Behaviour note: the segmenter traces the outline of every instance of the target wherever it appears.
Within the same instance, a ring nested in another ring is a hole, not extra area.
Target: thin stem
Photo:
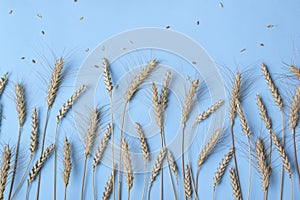
[[[163,198],[163,170],[161,166],[160,175],[160,200],[164,199]]]
[[[214,200],[215,196],[214,198],[215,192],[215,187],[213,187],[212,194],[212,200]]]
[[[112,128],[111,129],[112,145],[112,169],[114,172],[115,168],[115,160],[114,143],[114,133],[113,116],[113,103],[112,92],[109,93],[110,99],[110,123]],[[113,182],[112,186],[113,194],[113,199],[115,200],[115,173],[113,173]]]
[[[144,200],[144,197],[146,189],[146,182],[147,174],[146,176],[147,164],[147,160],[144,165],[144,183],[142,195],[142,200]]]
[[[270,147],[270,152],[268,158],[269,167],[271,164],[271,160],[272,162],[271,158],[272,154],[272,138],[271,134],[272,136],[271,131],[269,131],[270,139],[270,145],[269,149]]]
[[[65,184],[64,193],[64,200],[68,199],[67,198],[67,186]]]
[[[29,196],[29,183],[27,183],[26,192],[26,198],[24,199],[28,200]]]
[[[47,108],[45,118],[43,133],[42,138],[42,142],[40,154],[41,155],[43,154],[45,141],[46,134],[48,122],[50,108],[48,106]],[[39,171],[38,175],[38,179],[36,191],[36,200],[40,199],[39,198],[40,183],[41,179],[41,171]]]
[[[118,167],[118,200],[121,200],[121,149],[119,152]],[[125,113],[127,105],[128,102],[125,102],[124,107],[124,109],[122,115],[122,122],[120,132],[120,145],[122,142],[123,136],[123,132],[125,117]]]
[[[54,153],[53,168],[53,196],[54,200],[56,200],[56,179],[57,163],[57,138],[59,123],[56,123],[55,133],[54,138]]]
[[[189,171],[191,179],[191,183],[194,191],[194,199],[197,200],[198,200],[197,190],[196,189],[193,176],[191,169],[190,167]],[[189,163],[190,163],[190,159],[188,158],[189,159]]]
[[[290,176],[290,200],[293,200],[293,185],[292,176]]]
[[[284,167],[282,163],[281,167],[280,182],[280,200],[282,200],[283,196],[283,192],[284,176]],[[279,112],[281,112],[282,126],[282,145],[284,148],[285,144],[285,133],[284,118],[284,114],[282,110]]]
[[[196,189],[198,189],[198,176],[199,178],[200,167],[197,167],[196,176]]]
[[[148,189],[148,200],[150,200],[150,193],[152,184],[149,184]]]
[[[292,130],[293,143],[294,155],[295,167],[298,179],[298,182],[300,186],[300,176],[298,163],[297,154],[296,142],[295,137],[295,129]]]
[[[248,139],[248,145],[249,161],[249,172],[248,187],[248,200],[250,200],[251,190],[252,174],[252,162],[251,147],[251,141],[249,136]]]
[[[265,190],[264,193],[264,200],[267,200],[267,190]]]
[[[95,169],[93,169],[92,172],[92,188],[94,200],[96,200],[96,196],[95,183]]]
[[[30,159],[26,167],[21,179],[18,184],[10,199],[11,200],[14,198],[18,191],[21,187],[24,180],[27,174],[27,172],[31,164],[33,158],[33,154],[31,154]]]
[[[185,169],[184,171],[185,167],[183,166],[185,166],[184,161],[184,134],[185,124],[182,124],[182,142],[181,149],[182,167],[182,175],[183,191],[184,191],[185,174],[184,173]]]
[[[18,132],[18,137],[17,141],[16,152],[15,156],[13,169],[12,174],[11,182],[9,192],[8,199],[12,198],[11,197],[14,183],[16,171],[17,170],[17,166],[19,151],[20,142],[21,134],[22,127],[20,126],[19,125]]]
[[[130,189],[128,189],[128,200],[130,200]]]
[[[84,169],[82,178],[82,182],[81,195],[81,200],[85,199],[83,198],[84,196],[84,189],[85,179],[86,171],[87,157],[85,157],[84,160]]]

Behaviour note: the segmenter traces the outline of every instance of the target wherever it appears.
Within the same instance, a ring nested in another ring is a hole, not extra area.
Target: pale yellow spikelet
[[[72,95],[65,103],[59,111],[57,116],[56,118],[58,124],[60,121],[66,114],[70,109],[75,102],[79,97],[85,90],[87,87],[86,85],[82,85],[79,89],[75,91]]]
[[[213,105],[206,110],[197,117],[194,123],[194,124],[199,123],[204,120],[206,119],[212,114],[221,106],[222,106],[224,102],[223,100],[220,100],[218,101]]]
[[[220,162],[216,172],[215,173],[213,180],[213,186],[214,190],[215,188],[220,182],[230,161],[233,156],[234,151],[231,147],[227,154],[225,154],[221,162]]]
[[[152,169],[152,172],[150,178],[149,184],[149,188],[150,188],[155,179],[159,173],[159,172],[161,169],[163,162],[164,159],[166,154],[166,148],[162,148],[156,160]]]
[[[5,86],[7,82],[7,78],[8,72],[4,74],[0,79],[0,98],[2,94]]]
[[[130,155],[128,147],[128,145],[125,140],[122,140],[121,148],[123,161],[124,170],[126,179],[126,183],[128,191],[130,191],[133,185],[133,179],[134,179]]]
[[[16,106],[18,117],[18,123],[20,127],[23,126],[25,119],[26,112],[25,105],[25,98],[24,89],[20,84],[16,84],[15,92],[16,96]]]
[[[293,98],[293,100],[290,107],[289,120],[289,126],[290,130],[294,130],[298,123],[299,119],[299,111],[300,95],[300,84],[297,88]]]
[[[241,104],[239,100],[237,100],[236,103],[237,112],[240,120],[242,130],[248,139],[249,137],[250,139],[250,135],[251,133],[250,128],[248,122],[247,122],[245,117],[244,114]]]
[[[62,178],[65,185],[65,187],[67,187],[69,183],[70,176],[72,168],[71,155],[71,146],[67,138],[66,137],[64,141],[63,152],[63,165]]]
[[[185,197],[188,199],[190,199],[192,195],[191,181],[190,170],[190,166],[188,163],[185,170],[184,183],[184,187]]]
[[[155,84],[156,83],[152,83],[152,101],[153,107],[155,118],[156,123],[159,129],[160,130],[161,130],[163,126],[162,123],[162,111],[160,103],[159,105],[158,94],[157,88]]]
[[[167,106],[168,100],[168,96],[169,86],[171,78],[171,71],[169,70],[167,70],[165,76],[165,78],[162,89],[161,88],[160,99],[159,103],[161,106],[163,111],[164,110],[165,110]]]
[[[111,77],[110,73],[108,60],[105,58],[102,59],[103,73],[104,82],[107,92],[110,94],[112,92],[113,88],[112,81],[111,82]]]
[[[290,64],[289,69],[294,75],[299,81],[300,79],[300,69],[294,66],[295,65],[291,65]]]
[[[197,164],[198,170],[202,164],[203,164],[210,154],[215,147],[219,139],[222,132],[221,130],[216,130],[214,134],[211,137],[207,143],[202,149],[200,153],[198,159]]]
[[[34,153],[37,148],[38,134],[38,120],[36,107],[34,107],[33,112],[31,118],[31,129],[32,127],[31,131],[30,140],[30,145],[29,149],[31,153],[31,155],[32,157]]]
[[[84,154],[86,158],[90,155],[90,151],[94,144],[95,140],[96,133],[98,128],[98,111],[95,107],[92,112],[90,116],[89,122],[87,130],[85,134],[84,145]]]
[[[140,144],[140,147],[141,149],[144,162],[148,162],[149,160],[149,154],[150,156],[149,152],[147,142],[142,129],[140,125],[141,124],[135,123],[135,125],[138,136]]]
[[[242,200],[241,190],[239,182],[237,178],[236,172],[232,167],[230,170],[230,180],[232,188],[233,196],[234,200]]]
[[[102,200],[108,200],[112,192],[114,179],[114,171],[113,169],[108,180],[106,184],[106,186],[102,196]]]
[[[241,74],[239,73],[237,73],[235,77],[233,86],[231,94],[230,104],[229,111],[229,115],[230,123],[233,125],[236,114],[236,101],[239,99],[241,83]]]
[[[61,58],[59,58],[56,62],[53,70],[51,79],[49,85],[47,93],[46,103],[48,108],[51,108],[53,104],[56,97],[60,82],[61,82],[62,71],[63,67],[63,59]]]
[[[140,73],[135,76],[130,83],[125,92],[124,97],[125,102],[129,102],[130,100],[133,96],[137,90],[138,88],[150,74],[151,73],[153,69],[157,67],[157,61],[154,59],[149,62],[148,63],[146,67],[142,69]]]
[[[167,152],[168,162],[170,166],[172,171],[176,178],[176,182],[178,183],[178,176],[179,178],[178,172],[178,168],[173,155],[171,151],[169,149]]]
[[[282,99],[277,88],[274,83],[268,70],[265,64],[263,63],[261,63],[261,67],[262,73],[266,82],[268,86],[272,96],[274,100],[276,105],[279,107],[280,111],[282,110],[283,104]]]
[[[263,142],[261,139],[257,139],[255,144],[255,148],[254,151],[256,156],[257,166],[260,176],[262,185],[262,189],[263,191],[267,191],[270,181],[270,177],[271,169],[269,165],[267,163],[266,154],[265,156],[265,151],[264,147]]]
[[[269,117],[266,109],[265,106],[261,100],[260,96],[257,93],[256,98],[256,103],[258,107],[260,114],[261,118],[264,122],[267,130],[271,131],[272,127],[271,121]]]
[[[0,199],[3,200],[4,200],[4,193],[8,177],[10,168],[11,156],[11,151],[9,146],[8,145],[4,147],[4,151],[2,155],[1,167],[0,172]]]
[[[188,93],[185,100],[182,111],[181,123],[183,124],[187,121],[189,113],[190,113],[190,110],[192,106],[194,97],[195,97],[196,93],[199,83],[199,79],[197,79],[193,81],[191,85]]]

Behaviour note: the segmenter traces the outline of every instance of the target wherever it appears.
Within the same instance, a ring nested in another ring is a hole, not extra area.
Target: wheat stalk
[[[26,112],[25,109],[25,98],[24,89],[20,84],[16,84],[15,90],[16,98],[16,106],[18,117],[18,121],[19,127],[22,127],[24,123],[25,119]]]
[[[216,172],[215,173],[214,177],[213,178],[213,189],[214,191],[216,187],[220,182],[230,161],[233,156],[233,150],[234,149],[230,148],[227,154],[225,154],[221,162],[220,162]]]
[[[35,178],[41,169],[43,165],[49,156],[52,152],[54,148],[54,145],[53,144],[51,145],[45,149],[44,153],[42,155],[36,162],[30,171],[28,175],[27,182],[29,184],[34,181]]]
[[[92,167],[94,171],[96,167],[99,163],[100,159],[101,159],[105,149],[107,145],[111,135],[111,131],[112,127],[111,124],[108,124],[106,131],[97,149],[93,159],[93,163]]]
[[[130,100],[137,90],[140,84],[142,84],[144,80],[148,77],[153,69],[157,67],[157,61],[154,59],[149,62],[148,62],[146,67],[142,69],[140,73],[135,76],[130,83],[125,92],[124,97],[125,102],[129,102]]]
[[[193,81],[190,87],[189,91],[187,95],[182,109],[181,124],[184,124],[187,120],[191,107],[192,107],[193,99],[196,93],[199,83],[199,79],[197,79]]]
[[[79,89],[75,91],[72,95],[63,105],[59,111],[57,117],[56,115],[57,125],[61,120],[66,114],[70,109],[75,102],[78,98],[85,90],[87,87],[86,85],[82,85]]]
[[[122,140],[121,148],[123,160],[124,172],[125,170],[126,183],[128,191],[128,199],[130,199],[130,190],[132,189],[133,183],[133,178],[134,180],[133,174],[131,160],[129,152],[128,145],[125,140]]]
[[[102,60],[103,74],[104,82],[106,89],[109,94],[111,93],[113,89],[113,85],[112,84],[110,72],[109,68],[109,64],[106,58],[103,58]]]
[[[171,168],[174,175],[175,175],[177,184],[178,184],[178,177],[179,177],[178,173],[178,169],[172,153],[172,152],[168,150],[167,152],[167,156],[169,165]]]
[[[271,169],[269,165],[267,163],[266,158],[265,151],[264,147],[263,142],[261,139],[257,139],[255,144],[255,148],[254,150],[256,157],[257,165],[261,180],[262,185],[262,189],[265,193],[268,189],[268,187],[270,182],[269,178],[270,178]]]
[[[300,79],[300,69],[294,66],[295,65],[291,65],[290,64],[289,69],[294,75],[299,81]]]
[[[168,97],[169,85],[171,78],[171,72],[172,71],[168,70],[166,72],[164,81],[163,86],[161,90],[159,103],[161,106],[163,111],[164,110],[165,110],[167,106],[168,100],[167,95]]]
[[[114,175],[114,170],[112,170],[111,174],[106,184],[106,186],[102,196],[102,200],[108,200],[112,192],[113,186],[114,179],[113,181]]]
[[[232,168],[230,168],[230,180],[232,188],[234,200],[242,200],[241,190],[239,182],[237,178],[236,171]]]
[[[1,167],[0,176],[0,200],[4,200],[4,193],[6,185],[9,172],[10,168],[11,152],[9,146],[5,146],[4,149],[4,151],[2,155]]]
[[[52,77],[50,81],[47,93],[46,103],[48,108],[51,108],[53,104],[56,97],[59,86],[61,80],[63,65],[63,59],[61,58],[59,58],[56,62],[53,70]]]
[[[141,149],[144,162],[148,162],[149,160],[149,154],[150,156],[149,152],[147,142],[141,127],[140,124],[136,123],[135,122],[136,132],[137,132],[140,144],[140,147]]]
[[[163,126],[162,119],[162,109],[160,104],[159,103],[157,87],[156,87],[155,83],[152,83],[152,99],[153,107],[155,118],[156,123],[159,129],[160,130],[161,130]]]
[[[239,98],[240,89],[241,85],[241,74],[239,73],[237,73],[235,77],[233,86],[231,94],[230,104],[229,111],[229,117],[231,126],[233,125],[236,114],[236,102]]]
[[[223,100],[220,100],[218,101],[202,113],[199,115],[198,116],[195,120],[194,124],[200,123],[201,122],[206,119],[213,113],[221,106],[222,106],[224,102]]]
[[[7,82],[7,78],[8,72],[6,72],[0,79],[0,97],[2,95],[4,88]]]
[[[270,75],[266,66],[264,63],[261,63],[261,67],[262,73],[267,84],[274,100],[276,105],[279,107],[280,111],[282,110],[283,104],[282,99],[277,88],[274,83],[271,77],[271,75]]]
[[[191,198],[192,194],[191,182],[190,169],[190,165],[188,164],[186,165],[185,174],[185,178],[184,187],[185,197],[189,200]]]

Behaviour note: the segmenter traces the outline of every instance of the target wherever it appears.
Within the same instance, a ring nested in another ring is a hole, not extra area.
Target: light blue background
[[[255,94],[260,93],[267,104],[276,132],[280,129],[280,118],[279,113],[270,96],[263,81],[259,76],[259,65],[261,61],[265,62],[281,87],[287,106],[290,101],[290,96],[294,91],[293,84],[283,79],[287,72],[285,63],[299,64],[299,44],[300,28],[297,21],[300,17],[300,4],[298,0],[288,1],[222,1],[224,8],[219,7],[218,1],[138,1],[134,0],[124,1],[80,1],[76,3],[72,1],[1,1],[0,3],[0,74],[10,70],[10,83],[1,99],[6,119],[3,120],[0,137],[2,144],[9,144],[14,147],[17,134],[17,127],[14,100],[14,83],[21,82],[26,85],[28,99],[28,117],[31,113],[33,106],[37,105],[40,109],[40,116],[44,117],[44,98],[47,85],[45,81],[50,71],[47,65],[46,60],[53,64],[53,57],[51,51],[57,56],[63,55],[67,57],[68,65],[72,67],[64,83],[52,113],[49,127],[54,127],[54,117],[60,106],[72,92],[74,78],[80,65],[88,55],[85,48],[93,49],[102,41],[114,35],[127,30],[144,27],[159,27],[163,28],[169,25],[172,29],[180,32],[192,38],[205,48],[220,69],[227,67],[233,70],[247,71],[251,81],[256,81],[244,104],[247,117],[254,133],[266,137],[263,125],[258,116],[254,101]],[[67,135],[75,145],[76,152],[74,158],[75,165],[69,188],[69,199],[77,199],[79,195],[82,167],[82,155],[79,153],[82,147],[76,132],[72,127],[72,117],[65,119],[65,126],[61,130],[61,135]],[[211,193],[212,177],[218,163],[229,147],[227,138],[223,145],[205,164],[201,170],[199,195],[200,199],[211,199]],[[239,133],[238,151],[240,174],[243,174],[242,183],[243,194],[246,199],[248,166],[246,159],[245,138]],[[52,161],[43,168],[43,175],[41,193],[41,199],[52,199]],[[30,121],[27,116],[21,143],[20,170],[26,165],[27,161]],[[276,157],[269,190],[269,199],[278,197],[280,160]],[[226,173],[221,185],[217,189],[216,199],[231,199],[231,190],[229,182],[229,174]],[[102,194],[110,169],[100,166],[97,172],[97,178],[98,197]],[[254,164],[251,198],[256,199],[262,197],[258,175]],[[142,177],[138,177],[132,192],[132,199],[140,199]],[[168,177],[165,175],[165,196],[167,200],[172,195],[169,187]],[[287,128],[287,149],[290,156],[292,151],[290,133]],[[91,199],[90,173],[87,182],[86,199]],[[159,185],[157,180],[152,190],[152,197],[158,197]],[[48,132],[49,136],[46,140],[46,145],[51,143],[54,129],[49,128]],[[289,183],[286,176],[285,187],[285,199],[289,198]],[[202,140],[198,140],[191,151],[197,154]],[[299,188],[294,180],[295,199],[300,198]],[[58,196],[62,197],[63,189],[59,174]],[[19,194],[18,198],[23,199],[25,192],[24,187]],[[30,191],[33,199],[35,191],[35,183]],[[203,111],[210,103],[199,107]],[[275,28],[267,29],[268,24],[273,24]],[[237,134],[240,129],[237,121],[236,126]],[[42,14],[42,19],[37,17],[37,13]],[[194,165],[197,157],[192,156]],[[32,58],[36,60],[36,64],[31,63]],[[10,9],[14,13],[8,15]],[[242,54],[239,50],[246,49]],[[79,17],[85,17],[80,22]],[[26,60],[20,60],[23,55]],[[123,198],[128,198],[125,192]],[[43,29],[45,35],[40,34]],[[195,25],[198,20],[200,25]],[[264,48],[259,44],[264,43]]]

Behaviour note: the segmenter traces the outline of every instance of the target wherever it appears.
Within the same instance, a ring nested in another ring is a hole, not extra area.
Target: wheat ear
[[[206,119],[213,113],[221,106],[222,106],[224,102],[223,100],[220,100],[218,101],[202,113],[199,115],[198,116],[195,120],[194,124],[200,123],[201,122]]]
[[[193,81],[190,87],[189,91],[187,95],[182,109],[181,124],[184,124],[187,120],[191,107],[192,107],[193,99],[196,93],[199,83],[199,79],[197,79]]]
[[[221,130],[216,130],[214,134],[211,137],[204,147],[202,148],[200,153],[199,154],[197,163],[196,180],[196,188],[198,188],[198,180],[200,168],[203,163],[204,163],[215,147],[219,139],[222,132]]]
[[[241,102],[240,104],[239,100],[237,100],[236,103],[237,112],[241,123],[242,132],[243,131],[247,138],[249,138],[251,133],[250,128],[247,121],[246,120],[244,113],[242,109]]]
[[[128,145],[125,140],[123,140],[121,145],[121,149],[122,153],[124,170],[125,171],[126,183],[128,191],[128,200],[130,199],[130,190],[132,189],[133,183],[133,178],[134,180],[133,174],[131,160],[129,151],[128,146]]]
[[[62,179],[64,183],[65,187],[67,187],[69,183],[70,176],[72,168],[71,153],[71,145],[66,136],[65,138],[63,148],[63,164]]]
[[[124,97],[125,102],[129,102],[130,100],[137,90],[140,84],[142,84],[144,80],[148,77],[153,69],[157,67],[157,61],[154,59],[149,62],[148,62],[146,67],[142,69],[140,73],[135,76],[130,83],[125,92]]]
[[[271,169],[269,165],[268,166],[265,153],[265,149],[263,143],[264,142],[260,139],[257,139],[255,144],[255,148],[254,150],[256,157],[257,165],[261,180],[262,185],[262,189],[265,193],[267,192],[270,181],[269,179],[270,177]],[[266,198],[266,193],[265,195],[265,200]]]
[[[239,182],[237,178],[236,171],[232,168],[230,168],[230,180],[232,188],[234,200],[242,200],[241,190]]]
[[[63,66],[63,59],[61,58],[59,58],[56,62],[54,67],[51,79],[49,85],[47,93],[46,103],[48,108],[51,108],[53,104],[56,97],[60,82],[61,82],[61,78]]]
[[[145,164],[144,165],[144,184],[142,196],[142,199],[144,199],[145,192],[146,188],[146,172],[147,166],[149,159],[149,152],[147,142],[141,127],[140,124],[136,123],[135,122],[136,131],[139,139],[141,151],[142,151],[142,156]]]
[[[56,117],[57,122],[58,124],[61,120],[66,114],[68,112],[75,102],[79,97],[85,90],[87,87],[86,85],[82,85],[79,89],[75,91],[72,95],[65,103],[61,108],[59,111],[57,116]]]
[[[295,136],[295,129],[298,123],[299,117],[299,112],[300,94],[300,86],[298,86],[298,87],[293,98],[293,100],[291,104],[289,118],[289,127],[292,133],[293,144],[294,158],[295,166],[299,184],[300,184],[300,176],[298,163],[297,154],[297,146]]]
[[[113,89],[113,85],[112,84],[110,72],[109,68],[109,64],[106,58],[103,58],[102,61],[103,74],[104,82],[106,89],[109,94],[111,93]]]
[[[85,181],[86,169],[87,159],[90,155],[90,152],[94,144],[97,131],[98,127],[98,121],[99,123],[98,116],[98,111],[95,107],[91,113],[87,130],[85,133],[84,142],[84,166],[82,180],[81,196],[81,200],[85,199],[84,198],[84,189]]]
[[[217,169],[213,178],[213,189],[214,191],[216,187],[220,182],[230,161],[233,156],[233,150],[234,149],[230,148],[227,154],[225,154]]]
[[[239,98],[240,94],[241,80],[241,74],[239,73],[237,73],[235,77],[233,87],[232,89],[230,102],[229,109],[229,117],[231,126],[233,125],[236,114],[236,102]]]
[[[175,175],[177,184],[179,183],[178,180],[179,182],[178,177],[179,177],[178,172],[178,168],[175,161],[174,157],[171,151],[168,150],[167,153],[168,162],[171,168],[174,175]]]
[[[295,65],[291,65],[290,64],[289,69],[294,75],[299,81],[300,79],[300,69],[294,66]]]
[[[150,190],[153,183],[155,179],[159,173],[162,168],[163,161],[165,157],[167,151],[166,148],[162,148],[160,151],[160,152],[156,160],[152,169],[152,171],[149,182],[148,191],[148,199],[151,199],[149,198],[150,196]]]
[[[8,72],[4,74],[0,79],[0,98],[2,94],[5,86],[7,82],[7,78]]]
[[[164,110],[165,110],[167,106],[168,100],[167,95],[168,97],[169,86],[171,78],[171,72],[172,71],[168,70],[166,72],[164,81],[163,86],[161,90],[159,103],[161,106],[163,111]]]
[[[38,173],[41,169],[43,165],[49,156],[52,152],[54,148],[54,145],[53,144],[51,145],[45,149],[44,153],[43,154],[36,162],[30,171],[28,175],[27,182],[29,184],[34,181],[34,180]]]
[[[190,169],[190,165],[188,164],[187,163],[185,171],[185,175],[184,190],[186,199],[189,199],[187,200],[191,199],[192,193],[191,182]]]
[[[153,107],[155,118],[156,123],[159,129],[160,130],[161,130],[163,126],[162,119],[162,109],[160,104],[159,103],[157,87],[156,87],[155,83],[152,83],[152,99]]]
[[[4,149],[4,151],[2,155],[1,169],[0,174],[0,200],[4,200],[4,193],[6,185],[9,172],[10,168],[11,152],[9,146],[5,146]]]
[[[113,181],[114,175],[114,170],[112,170],[111,174],[106,184],[106,186],[102,196],[102,200],[108,200],[112,192],[113,186],[114,179]]]

